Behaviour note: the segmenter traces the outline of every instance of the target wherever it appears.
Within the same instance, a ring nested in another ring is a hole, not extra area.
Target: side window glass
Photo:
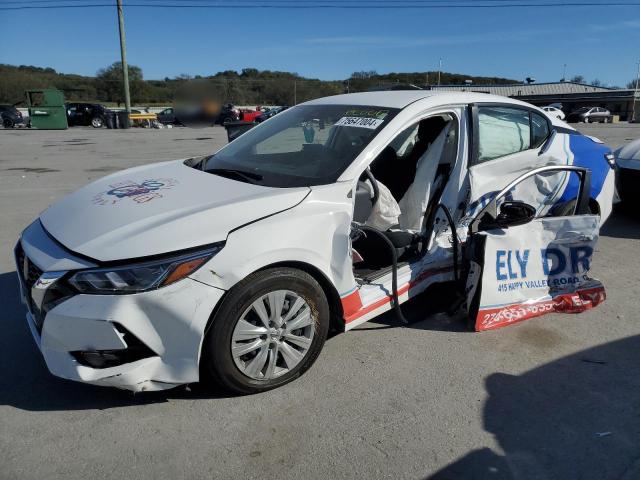
[[[543,144],[548,137],[550,132],[548,123],[546,119],[540,115],[532,112],[531,117],[532,141],[532,148],[537,148]]]
[[[480,163],[529,149],[531,136],[528,111],[516,108],[504,107],[478,107],[478,150],[477,161]]]
[[[408,155],[413,149],[417,141],[418,125],[419,124],[415,124],[398,134],[395,139],[391,142],[389,146],[393,149],[398,157],[403,157]]]

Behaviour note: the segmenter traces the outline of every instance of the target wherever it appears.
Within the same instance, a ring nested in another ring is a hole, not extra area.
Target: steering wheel
[[[375,205],[379,198],[379,188],[376,180],[371,171],[369,167],[367,167],[367,168],[363,173],[361,177],[363,176],[370,181],[371,184],[373,189],[373,195],[371,201],[372,201],[372,205]]]

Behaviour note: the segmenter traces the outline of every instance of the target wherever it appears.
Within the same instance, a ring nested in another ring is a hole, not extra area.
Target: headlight
[[[69,278],[68,282],[81,293],[90,294],[104,294],[135,293],[155,289],[171,284],[188,276],[209,260],[221,249],[221,244],[205,250],[164,259],[119,267],[94,269],[79,271]]]

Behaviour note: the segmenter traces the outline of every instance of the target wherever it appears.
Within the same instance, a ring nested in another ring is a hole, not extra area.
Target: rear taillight
[[[615,157],[612,152],[611,154],[610,151],[608,154],[607,152],[604,156],[607,162],[611,168],[615,168],[616,165],[615,161]]]

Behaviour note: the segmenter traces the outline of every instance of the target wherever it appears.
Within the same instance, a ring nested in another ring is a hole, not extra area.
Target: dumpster
[[[228,141],[230,142],[237,138],[258,124],[253,122],[236,121],[234,122],[229,122],[224,125],[227,132]]]
[[[68,128],[67,115],[63,92],[56,89],[41,89],[37,90],[28,90],[25,92],[27,100],[31,128],[56,130]]]

